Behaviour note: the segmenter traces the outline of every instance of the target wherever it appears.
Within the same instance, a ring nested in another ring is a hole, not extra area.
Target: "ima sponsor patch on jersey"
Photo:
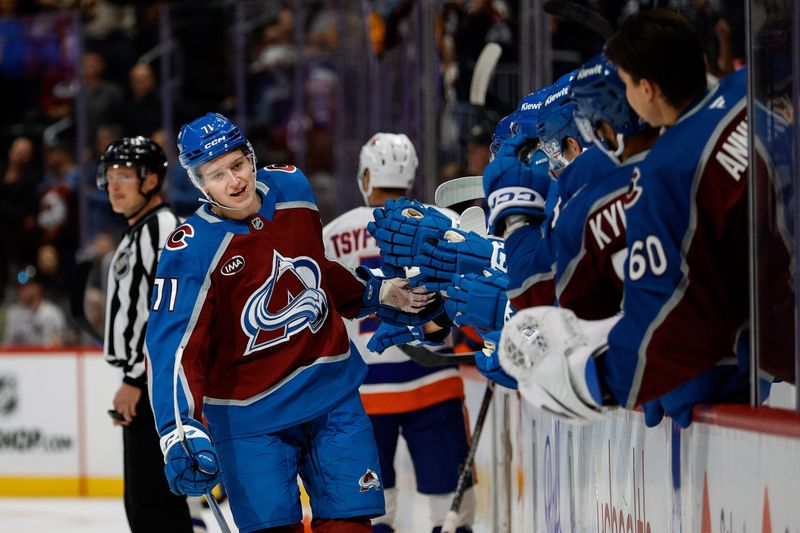
[[[220,273],[225,276],[231,276],[238,273],[244,268],[245,264],[244,258],[240,255],[237,255],[227,260],[220,269]]]
[[[188,245],[186,241],[194,236],[194,228],[189,224],[183,224],[174,230],[167,239],[166,245],[166,249],[173,251],[183,249]]]
[[[375,472],[368,468],[363,476],[359,480],[360,492],[366,492],[373,488],[378,491],[381,491],[382,486],[377,474]]]
[[[273,251],[273,271],[263,284],[248,298],[241,316],[241,327],[249,339],[245,355],[286,342],[294,335],[306,328],[315,333],[322,327],[328,315],[329,307],[326,294],[321,288],[321,270],[316,261],[306,256],[291,258],[284,257],[277,251]]]

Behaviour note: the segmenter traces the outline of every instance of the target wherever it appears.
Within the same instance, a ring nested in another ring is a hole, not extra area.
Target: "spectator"
[[[161,101],[157,89],[155,74],[151,66],[143,63],[138,63],[130,70],[130,91],[133,99],[126,103],[124,128],[126,136],[148,136],[161,127]]]
[[[96,52],[87,52],[83,58],[83,78],[87,108],[87,118],[90,137],[89,141],[94,140],[99,126],[103,124],[110,124],[115,122],[123,105],[123,97],[122,90],[117,84],[104,80],[105,60],[101,54]]]
[[[66,331],[66,320],[63,312],[59,307],[45,298],[42,285],[35,279],[30,279],[25,283],[18,285],[16,298],[17,302],[9,307],[6,317],[2,345],[7,346],[41,346],[50,347],[63,345]]]
[[[33,142],[28,137],[18,137],[13,141],[9,150],[7,160],[0,163],[0,286],[4,287],[8,276],[9,268],[17,268],[32,261],[34,250],[35,218],[37,202],[36,195],[37,175],[33,164],[34,152]]]
[[[76,193],[76,186],[78,179],[78,173],[72,153],[63,143],[58,141],[45,149],[45,178],[39,192],[38,215],[37,220],[40,244],[54,244],[60,256],[63,274],[69,270],[78,242],[78,215]]]
[[[467,147],[466,164],[466,171],[467,175],[482,175],[484,169],[490,160],[490,153],[489,148],[492,140],[490,130],[484,124],[478,123],[471,128],[467,137],[466,143]]]

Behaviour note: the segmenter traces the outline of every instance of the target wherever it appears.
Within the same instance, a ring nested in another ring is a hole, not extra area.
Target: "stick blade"
[[[475,65],[470,85],[470,89],[469,100],[471,104],[482,107],[485,105],[489,82],[496,66],[502,53],[502,48],[497,43],[491,42],[485,45],[478,58]]]
[[[585,5],[579,4],[571,0],[546,0],[543,7],[545,12],[551,15],[560,16],[577,23],[589,30],[594,32],[599,35],[604,39],[610,38],[615,32],[613,25],[597,11]]]
[[[462,202],[484,198],[483,184],[483,180],[482,176],[466,176],[446,181],[437,187],[434,198],[436,206],[446,208]]]
[[[465,232],[473,232],[485,238],[487,237],[486,217],[483,209],[479,206],[471,206],[462,212],[460,219],[460,229]]]

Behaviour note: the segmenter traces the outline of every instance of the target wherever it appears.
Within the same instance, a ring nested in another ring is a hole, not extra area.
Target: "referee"
[[[122,382],[113,399],[112,423],[123,427],[124,471],[124,501],[128,523],[133,533],[175,532],[193,533],[193,526],[186,498],[171,493],[163,472],[163,458],[147,391],[144,346],[150,300],[159,254],[168,236],[179,224],[178,218],[163,201],[160,192],[167,165],[163,150],[150,138],[134,137],[111,142],[101,157],[97,175],[97,188],[107,191],[113,211],[126,217],[129,226],[115,252],[109,272],[104,343],[104,354],[107,362],[123,370]],[[196,531],[206,531],[204,525]]]

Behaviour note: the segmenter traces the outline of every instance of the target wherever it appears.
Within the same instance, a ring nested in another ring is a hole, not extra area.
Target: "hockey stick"
[[[485,211],[479,206],[471,206],[463,211],[460,217],[460,229],[465,232],[473,232],[484,238],[487,238],[486,216]]]
[[[474,67],[470,85],[469,100],[471,104],[481,107],[485,106],[488,86],[495,68],[502,53],[502,48],[497,43],[489,42],[484,47],[479,55]]]
[[[494,389],[494,382],[489,381],[485,390],[474,430],[471,444],[464,462],[460,470],[454,497],[450,509],[445,518],[441,529],[441,533],[455,533],[458,523],[458,513],[461,505],[461,501],[467,488],[467,479],[472,471],[472,464],[477,448],[479,440],[493,395]]]
[[[412,360],[422,366],[431,368],[449,366],[456,364],[467,364],[474,363],[474,353],[447,355],[427,349],[423,347],[404,344],[397,347]]]
[[[85,293],[89,275],[93,266],[92,261],[85,261],[77,264],[71,279],[69,299],[70,313],[74,321],[79,328],[99,342],[103,343],[103,335],[90,323],[85,315],[84,304]]]
[[[483,176],[466,176],[446,181],[437,187],[434,198],[435,204],[439,207],[449,207],[464,202],[484,198],[483,181]]]
[[[573,21],[587,29],[594,32],[606,40],[614,34],[615,30],[613,25],[601,14],[597,11],[585,5],[579,4],[570,0],[546,0],[544,3],[544,11],[549,14],[563,17],[569,20]]]
[[[183,350],[179,349],[177,353],[173,373],[173,405],[177,435],[187,457],[192,460],[194,469],[202,473],[213,476],[216,472],[210,472],[203,470],[190,451],[188,447],[184,426],[180,413],[177,390],[178,390],[179,372],[181,365]],[[213,494],[213,486],[204,495],[215,518],[222,533],[232,533],[222,513],[216,498]]]

